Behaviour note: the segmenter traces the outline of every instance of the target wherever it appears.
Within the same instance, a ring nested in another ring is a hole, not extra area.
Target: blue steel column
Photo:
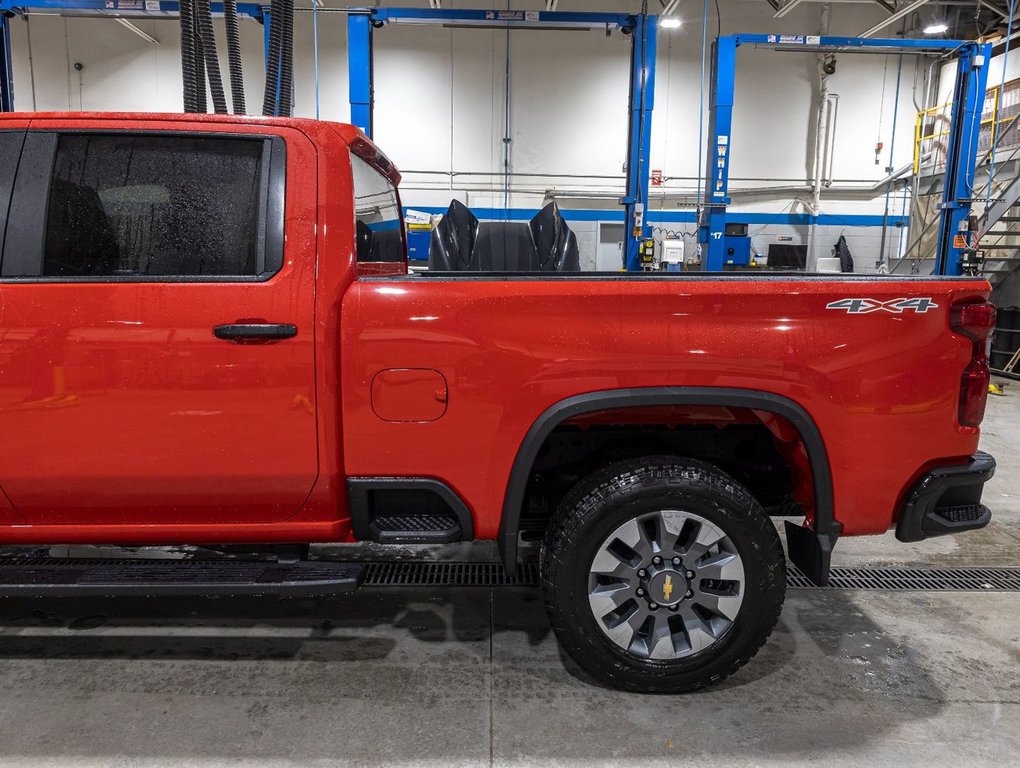
[[[967,221],[971,209],[976,160],[987,78],[987,66],[991,52],[990,44],[979,45],[971,44],[960,51],[953,101],[944,186],[936,253],[935,274],[962,275],[961,258],[969,244],[966,237]],[[975,65],[975,56],[984,57],[980,66]]]
[[[728,172],[732,149],[731,132],[735,85],[736,50],[738,45],[737,36],[724,36],[717,39],[713,45],[713,58],[710,98],[708,145],[705,149],[706,153],[704,205],[699,224],[699,240],[703,250],[702,269],[706,271],[722,271],[725,259],[725,240],[726,208],[730,201],[728,194]]]
[[[351,116],[351,123],[360,128],[370,138],[373,132],[373,111],[374,101],[373,86],[372,21],[371,10],[351,10],[348,15],[348,54],[349,96]]]
[[[630,122],[628,138],[627,171],[627,192],[622,201],[625,206],[625,224],[627,231],[626,270],[638,272],[641,268],[638,250],[641,239],[651,234],[647,213],[650,170],[651,129],[654,100],[655,72],[657,40],[657,17],[653,15],[645,16],[638,15],[632,34],[632,52],[630,102]]]
[[[0,12],[0,112],[7,112],[14,111],[14,96],[10,33],[9,25],[13,17]]]

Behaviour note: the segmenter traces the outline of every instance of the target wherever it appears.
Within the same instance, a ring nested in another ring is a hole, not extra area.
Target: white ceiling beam
[[[663,4],[663,8],[661,12],[661,17],[669,17],[675,14],[676,11],[680,4],[681,0],[669,0]]]
[[[115,20],[138,36],[150,43],[155,45],[159,45],[160,41],[142,30],[130,21],[124,18],[116,17]]]
[[[774,15],[774,18],[782,18],[803,2],[803,0],[786,0],[786,2],[781,5]]]
[[[919,8],[929,2],[929,0],[916,0],[914,2],[897,11],[890,16],[869,29],[858,35],[858,37],[867,38],[872,36],[896,21],[912,13]]]

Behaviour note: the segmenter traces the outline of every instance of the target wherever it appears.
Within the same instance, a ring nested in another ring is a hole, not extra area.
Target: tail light
[[[995,327],[996,313],[994,305],[986,301],[980,301],[973,303],[961,303],[953,305],[951,310],[950,325],[953,331],[972,340],[972,352],[971,361],[963,372],[961,380],[958,419],[961,426],[979,427],[984,415],[990,379],[989,362],[988,358],[991,334]]]

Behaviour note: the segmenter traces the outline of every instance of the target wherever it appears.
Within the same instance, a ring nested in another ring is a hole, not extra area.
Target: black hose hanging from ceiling
[[[185,113],[198,113],[197,84],[197,74],[195,70],[195,37],[193,25],[193,0],[180,0],[181,65],[182,69],[183,91],[183,105]]]
[[[231,101],[234,114],[246,114],[246,109],[239,32],[236,0],[223,0],[228,62],[228,68],[231,91]]]
[[[210,0],[194,0],[198,18],[198,26],[215,114],[228,114],[225,94],[216,49],[216,43],[213,30],[210,5]]]
[[[278,114],[289,117],[293,114],[293,38],[294,0],[280,0],[282,5],[282,30],[280,76],[280,102]]]
[[[282,37],[280,0],[272,0],[270,7],[270,14],[269,21],[270,25],[263,107],[263,115],[272,116],[277,114],[279,103],[278,94]]]
[[[192,51],[192,68],[195,75],[195,93],[196,111],[200,113],[207,113],[207,98],[205,64],[201,36],[199,32],[199,19],[196,1],[192,0],[191,5]]]

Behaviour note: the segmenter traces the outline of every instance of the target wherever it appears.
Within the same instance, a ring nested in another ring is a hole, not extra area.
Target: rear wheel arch
[[[554,429],[570,419],[596,411],[657,406],[718,406],[755,409],[783,417],[796,429],[807,452],[814,492],[814,534],[829,541],[828,549],[838,534],[839,525],[834,518],[832,475],[826,447],[820,431],[810,414],[799,404],[789,398],[769,392],[738,388],[704,387],[661,387],[606,390],[574,396],[558,402],[546,409],[534,422],[520,445],[507,482],[497,542],[507,570],[513,570],[516,566],[521,513],[530,476],[541,448]],[[823,582],[827,572],[827,561],[815,580]]]

